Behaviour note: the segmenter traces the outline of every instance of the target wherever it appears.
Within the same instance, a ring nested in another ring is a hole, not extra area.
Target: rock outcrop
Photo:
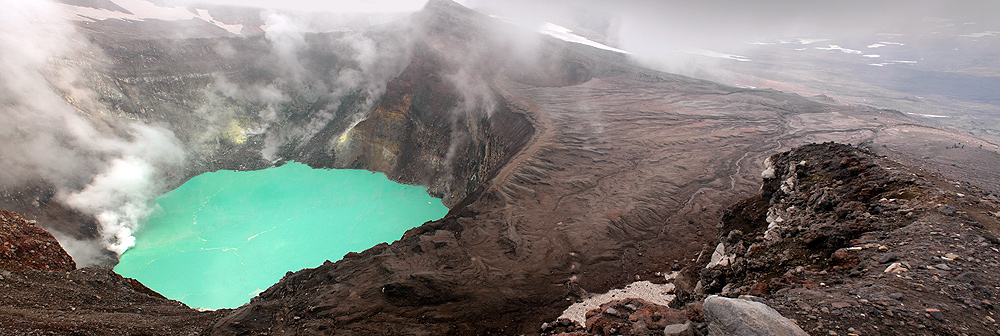
[[[729,296],[748,294],[761,296],[763,301],[794,320],[807,331],[816,334],[992,334],[997,328],[994,303],[1000,301],[1000,276],[985,270],[1000,266],[997,250],[1000,221],[995,214],[1000,205],[995,195],[900,164],[847,145],[828,143],[808,145],[770,157],[763,174],[764,182],[760,195],[741,201],[725,212],[719,241],[709,262],[700,271],[683,273],[697,277],[697,287],[678,288],[680,302],[688,302],[713,293]]]
[[[414,42],[412,59],[406,69],[386,85],[386,91],[373,111],[362,121],[347,132],[342,140],[344,149],[338,151],[335,161],[352,168],[383,172],[392,179],[406,183],[428,186],[431,193],[443,199],[446,205],[453,206],[485,185],[534,135],[535,129],[525,113],[512,106],[489,84],[500,70],[509,64],[507,50],[514,41],[489,33],[497,23],[483,15],[447,1],[432,1],[425,10],[415,15],[412,19],[417,38]]]
[[[703,304],[703,312],[710,336],[807,336],[807,334],[793,322],[765,304],[747,300],[726,298],[712,295],[706,298]]]
[[[50,233],[14,213],[0,209],[0,292],[0,335],[106,335],[110,334],[131,335],[194,335],[200,333],[212,321],[223,315],[226,311],[198,312],[177,301],[170,300],[151,290],[136,280],[122,277],[109,269],[91,268],[76,269],[75,263]]]
[[[50,233],[35,225],[34,221],[29,221],[17,214],[0,209],[0,270],[9,271],[35,270],[42,271],[71,271],[76,269],[76,264]]]
[[[773,155],[766,163],[760,196],[751,198],[728,210],[722,221],[722,239],[712,254],[711,260],[702,274],[704,292],[741,293],[755,294],[771,279],[778,278],[794,267],[809,265],[820,267],[851,267],[851,254],[837,250],[850,246],[854,240],[869,232],[889,232],[911,223],[907,214],[908,204],[928,192],[928,184],[918,182],[918,178],[899,166],[849,146],[838,144],[806,145],[794,151]]]
[[[634,298],[629,298],[608,302],[588,312],[586,323],[582,325],[568,319],[561,319],[543,324],[539,330],[542,335],[551,336],[609,336],[613,335],[638,336],[664,335],[671,336],[775,336],[779,335],[802,336],[808,335],[793,322],[765,304],[743,298],[760,300],[760,298],[745,296],[735,299],[712,295],[707,297],[702,301],[688,304],[682,309],[677,309]]]
[[[598,308],[587,313],[586,329],[588,333],[595,335],[614,335],[639,336],[660,334],[667,326],[687,323],[690,317],[687,312],[652,303],[641,299],[625,299],[610,302],[602,305]]]

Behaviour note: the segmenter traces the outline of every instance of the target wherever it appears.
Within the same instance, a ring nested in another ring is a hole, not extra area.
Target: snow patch
[[[185,7],[166,7],[142,0],[114,0],[113,2],[132,13],[131,14],[108,10],[74,6],[69,4],[59,3],[67,19],[77,21],[87,21],[111,19],[116,19],[140,21],[151,20],[176,21],[182,21],[196,19],[200,19],[224,29],[234,34],[240,34],[243,25],[231,25],[217,21],[204,9],[190,10]]]
[[[737,257],[733,254],[727,255],[725,253],[725,246],[723,243],[719,243],[713,253],[710,262],[704,267],[707,269],[717,266],[721,266],[725,267],[730,265],[730,263]]]
[[[881,67],[886,65],[899,64],[915,64],[919,63],[917,61],[899,60],[893,60],[891,61],[879,63],[872,63],[868,65],[873,66],[877,66]],[[869,55],[865,55],[866,57]]]
[[[873,58],[877,58],[881,57],[881,55],[875,54],[866,54],[868,55],[863,55],[864,57]]]
[[[495,15],[490,15],[488,16],[499,21],[511,24],[516,24],[516,20],[512,18],[504,16],[493,14]]]
[[[734,60],[742,62],[750,62],[751,60],[747,57],[738,55],[728,54],[697,48],[688,48],[681,50],[681,52],[694,55],[697,55],[715,58],[720,58]]]
[[[544,23],[538,30],[537,32],[569,42],[581,44],[605,50],[626,54],[630,54],[629,52],[593,41],[581,36],[574,34],[570,29],[551,23]]]
[[[819,42],[822,42],[829,41],[829,39],[810,39],[800,38],[802,39],[798,39],[798,42],[803,45],[807,45]]]
[[[775,178],[775,170],[772,163],[770,159],[770,157],[769,157],[765,159],[764,163],[765,169],[761,172],[761,177],[765,179],[771,179]]]
[[[835,51],[839,51],[850,54],[863,54],[863,52],[858,50],[844,48],[839,46],[840,45],[830,45],[827,47],[816,47],[816,49],[820,50]]]
[[[577,322],[581,325],[585,325],[586,313],[591,310],[599,308],[603,304],[613,301],[631,298],[642,299],[652,303],[666,306],[676,297],[672,294],[674,287],[673,283],[661,284],[655,284],[648,281],[638,281],[625,286],[623,289],[613,289],[603,294],[593,295],[580,302],[575,303],[565,310],[559,318],[566,318]]]
[[[949,116],[940,115],[926,114],[921,114],[909,112],[906,112],[906,114],[912,115],[929,118],[949,118]]]
[[[787,40],[779,40],[778,43],[783,44],[792,44],[807,45],[819,42],[823,42],[831,40],[829,39],[821,39],[799,38],[795,38],[797,39]]]
[[[979,38],[983,37],[1000,36],[1000,31],[984,31],[986,32],[974,33],[969,34],[957,35],[960,37]]]

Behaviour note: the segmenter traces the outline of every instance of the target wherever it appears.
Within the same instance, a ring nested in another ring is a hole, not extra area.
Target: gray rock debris
[[[667,325],[664,330],[664,336],[693,336],[695,335],[692,324],[689,320],[688,322],[681,324],[677,324]]]
[[[716,266],[720,266],[724,267],[729,266],[731,262],[735,259],[735,255],[731,254],[727,255],[725,252],[725,245],[720,242],[712,255],[709,263],[704,268],[711,268]]]
[[[705,318],[708,323],[709,335],[716,336],[728,335],[737,336],[761,336],[768,335],[783,336],[787,335],[802,336],[808,335],[792,321],[766,305],[762,303],[738,299],[733,299],[712,295],[704,300],[703,311]]]

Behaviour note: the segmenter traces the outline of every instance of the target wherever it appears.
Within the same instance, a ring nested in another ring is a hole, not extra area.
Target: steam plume
[[[5,172],[0,179],[3,185],[13,187],[42,181],[55,186],[58,201],[93,217],[99,222],[100,244],[119,255],[134,244],[134,233],[140,221],[149,211],[149,203],[167,184],[162,182],[171,171],[179,168],[183,161],[184,153],[174,135],[164,128],[119,119],[96,99],[98,94],[92,90],[86,71],[101,60],[100,52],[86,43],[71,23],[60,19],[59,7],[48,1],[3,1],[4,13],[0,21],[0,42],[5,46],[0,51],[0,113],[5,122],[0,125],[0,168]],[[72,241],[67,236],[59,234],[65,247],[85,267],[93,251],[82,251],[72,247],[84,247],[91,244]]]

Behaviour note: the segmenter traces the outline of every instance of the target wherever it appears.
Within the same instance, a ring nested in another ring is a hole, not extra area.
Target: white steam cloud
[[[312,18],[308,15],[271,11],[263,14],[266,23],[265,38],[271,43],[271,52],[279,75],[276,81],[280,89],[304,91],[312,100],[323,96],[327,102],[319,110],[311,111],[306,119],[292,123],[272,123],[287,117],[280,108],[271,108],[289,100],[268,102],[268,108],[260,114],[263,122],[271,124],[267,130],[261,157],[271,161],[279,160],[279,148],[292,143],[303,143],[323,130],[337,117],[344,97],[351,95],[362,98],[362,103],[353,110],[344,111],[346,118],[360,121],[384,90],[384,83],[399,72],[400,62],[409,52],[405,50],[379,50],[377,43],[363,33],[356,31],[348,31],[328,42],[338,50],[338,56],[344,57],[343,63],[329,73],[318,73],[305,65],[311,48],[323,46],[311,45],[306,40],[306,34],[323,30],[311,22]],[[250,92],[256,89],[247,88]]]
[[[30,184],[45,183],[55,187],[57,198],[63,204],[95,218],[99,222],[100,244],[119,255],[135,244],[133,234],[148,211],[148,203],[162,191],[164,177],[182,165],[184,153],[177,139],[166,129],[120,118],[99,101],[88,76],[89,70],[101,61],[101,52],[86,43],[87,39],[77,33],[73,24],[62,19],[61,7],[47,1],[5,1],[0,1],[5,9],[0,20],[0,63],[0,114],[5,122],[0,125],[0,184],[13,188]],[[57,234],[65,248],[84,267],[95,260],[91,243],[77,241],[65,235]]]

